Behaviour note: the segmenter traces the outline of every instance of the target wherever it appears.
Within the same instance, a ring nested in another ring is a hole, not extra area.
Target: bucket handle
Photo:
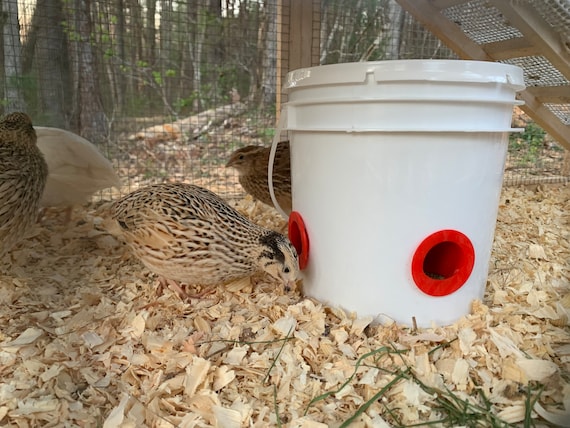
[[[281,133],[284,128],[285,130],[285,124],[287,120],[287,109],[282,109],[281,112],[276,131],[274,135],[270,152],[269,160],[268,165],[268,185],[271,199],[276,209],[283,218],[288,219],[289,217],[284,211],[281,207],[277,200],[274,192],[273,181],[273,172],[277,146],[279,143]]]

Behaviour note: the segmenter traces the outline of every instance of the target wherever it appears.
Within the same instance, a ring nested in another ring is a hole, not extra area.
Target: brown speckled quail
[[[288,287],[292,286],[299,275],[298,257],[294,248],[287,238],[280,234],[253,223],[229,205],[220,197],[211,191],[191,184],[176,183],[155,184],[137,190],[114,202],[110,208],[112,218],[118,223],[122,237],[145,266],[180,291],[178,283],[207,286],[219,284],[250,275],[257,271],[265,271]]]
[[[0,122],[0,255],[7,253],[17,242],[24,238],[27,232],[37,219],[40,202],[45,185],[48,169],[45,161],[36,143],[37,137],[30,118],[27,114],[20,112],[7,114]]]
[[[256,199],[268,205],[273,206],[269,190],[268,181],[268,165],[271,147],[251,146],[247,146],[237,150],[231,154],[226,166],[235,168],[239,174],[239,182],[246,192],[250,194]],[[274,191],[277,201],[285,213],[290,213],[292,208],[291,187],[290,154],[289,141],[283,141],[278,144],[276,151],[273,173],[273,185]]]

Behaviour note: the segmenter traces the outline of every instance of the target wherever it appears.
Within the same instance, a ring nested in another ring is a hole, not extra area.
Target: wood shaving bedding
[[[472,312],[451,326],[416,330],[395,324],[373,325],[371,317],[361,318],[301,296],[299,289],[288,293],[262,274],[235,282],[202,299],[183,302],[169,289],[158,297],[155,278],[128,254],[127,248],[103,231],[96,206],[76,211],[72,226],[62,225],[62,214],[53,213],[37,225],[32,236],[11,253],[11,271],[0,276],[0,425],[8,427],[58,426],[105,427],[261,427],[265,426],[312,427],[337,426],[351,422],[360,427],[403,426],[447,418],[446,426],[468,425],[465,418],[483,415],[481,420],[517,424],[525,420],[525,401],[538,397],[531,416],[544,425],[570,426],[570,341],[568,317],[570,312],[570,186],[542,189],[505,188],[502,195],[485,300],[473,302]],[[246,198],[236,203],[237,208],[260,224],[282,231],[285,223],[273,210]],[[465,413],[450,418],[453,403]],[[10,266],[5,258],[2,271]]]

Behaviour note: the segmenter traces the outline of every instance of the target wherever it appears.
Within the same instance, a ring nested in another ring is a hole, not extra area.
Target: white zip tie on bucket
[[[274,162],[276,154],[276,150],[279,143],[281,133],[284,128],[286,121],[287,109],[282,109],[275,134],[273,138],[269,159],[268,166],[268,185],[271,199],[276,209],[283,218],[288,219],[289,217],[284,211],[281,207],[277,200],[274,192],[273,181],[273,172]]]

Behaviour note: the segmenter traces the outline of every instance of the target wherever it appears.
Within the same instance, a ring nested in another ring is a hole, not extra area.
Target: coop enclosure
[[[245,145],[269,145],[273,137],[280,106],[287,99],[280,91],[287,72],[300,67],[346,62],[399,59],[458,58],[456,54],[409,13],[395,0],[354,1],[350,0],[99,0],[2,0],[2,39],[0,60],[3,80],[0,86],[1,114],[19,109],[28,112],[36,125],[62,127],[82,135],[98,145],[114,164],[127,190],[143,184],[173,180],[183,180],[202,185],[227,196],[241,193],[235,172],[224,167],[230,152]],[[567,180],[570,174],[564,148],[523,112],[515,112],[515,126],[524,127],[524,132],[511,136],[506,174],[507,182],[524,183]],[[489,16],[498,17],[489,1],[433,1],[441,9],[459,7],[481,11],[482,23],[456,22],[472,32],[494,22]],[[570,8],[555,0],[559,7],[554,21],[568,19]],[[568,127],[570,114],[567,105],[561,109],[561,121]],[[533,74],[526,73],[527,85],[537,86]],[[564,78],[556,84],[567,89],[568,81]],[[516,31],[506,32],[514,38]]]

